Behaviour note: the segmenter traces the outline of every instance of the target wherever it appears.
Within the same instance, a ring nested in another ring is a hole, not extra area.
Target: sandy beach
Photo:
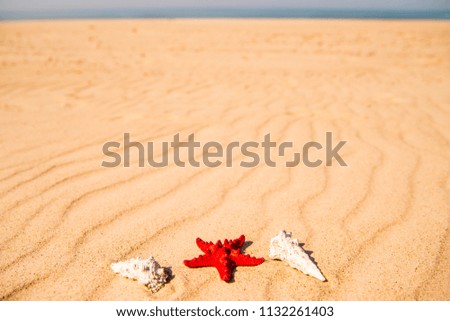
[[[441,21],[273,20],[144,20],[0,22],[0,299],[5,300],[450,300],[450,22]],[[290,167],[198,167],[138,167],[136,157],[131,167],[104,168],[102,146],[106,141],[122,141],[124,132],[140,143],[171,141],[177,132],[184,138],[193,132],[199,142],[261,141],[268,132],[275,141],[292,141],[296,147],[310,141],[324,142],[326,132],[333,132],[333,139],[347,141],[341,153],[348,166]],[[201,254],[194,241],[198,237],[208,241],[238,237],[244,233],[249,242],[244,252],[267,260],[257,267],[237,267],[232,283],[221,281],[215,268],[189,269],[182,262]],[[323,283],[268,257],[269,240],[283,229],[291,231],[311,254],[328,281]],[[112,273],[109,264],[122,260],[153,255],[163,266],[171,266],[175,277],[155,295],[141,285]]]

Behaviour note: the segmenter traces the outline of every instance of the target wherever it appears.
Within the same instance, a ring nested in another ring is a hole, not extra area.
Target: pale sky
[[[266,8],[275,7],[284,8],[288,7],[295,8],[315,8],[319,9],[326,8],[334,9],[338,8],[345,9],[387,9],[410,10],[450,10],[450,0],[78,0],[74,1],[54,0],[0,0],[0,10],[6,10],[10,11],[23,10],[29,11],[38,10],[90,9],[138,8],[191,7],[223,7],[242,8],[246,7],[253,8],[257,7]]]

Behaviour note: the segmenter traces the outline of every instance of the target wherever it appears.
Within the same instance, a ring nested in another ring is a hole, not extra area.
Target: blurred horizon
[[[68,1],[48,0],[0,0],[0,20],[38,19],[115,18],[210,18],[318,18],[373,18],[388,19],[392,18],[407,19],[450,19],[450,0],[430,0],[426,2],[421,0],[380,0],[375,3],[368,0],[343,0],[339,1],[323,0],[247,0],[244,4],[237,0],[216,0],[212,2],[204,0],[170,0],[149,2],[145,0],[89,0]]]

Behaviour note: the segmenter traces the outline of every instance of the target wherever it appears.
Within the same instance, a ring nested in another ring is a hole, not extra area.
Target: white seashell
[[[172,277],[172,272],[170,267],[161,267],[157,261],[152,256],[147,259],[142,259],[138,257],[138,258],[111,264],[111,268],[115,273],[119,273],[125,277],[136,280],[140,283],[145,285],[154,293],[160,290]]]
[[[308,255],[303,249],[300,245],[297,239],[291,239],[291,233],[287,233],[283,230],[278,233],[278,235],[271,239],[269,253],[269,258],[276,260],[281,260],[286,262],[292,267],[299,270],[308,275],[310,275],[322,281],[326,281],[325,277],[322,274],[318,268]]]

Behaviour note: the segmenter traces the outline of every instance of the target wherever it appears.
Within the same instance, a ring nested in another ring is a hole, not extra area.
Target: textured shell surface
[[[271,239],[269,251],[269,258],[276,260],[281,260],[287,263],[292,267],[301,271],[306,274],[314,277],[322,281],[327,281],[319,269],[309,256],[300,245],[297,239],[291,238],[291,233],[288,233],[282,229],[276,236]]]
[[[116,273],[118,273],[127,278],[135,280],[139,283],[143,284],[154,293],[160,290],[165,284],[169,282],[172,277],[172,272],[170,267],[161,267],[159,263],[152,257],[145,259],[137,258],[111,264],[112,270]]]

